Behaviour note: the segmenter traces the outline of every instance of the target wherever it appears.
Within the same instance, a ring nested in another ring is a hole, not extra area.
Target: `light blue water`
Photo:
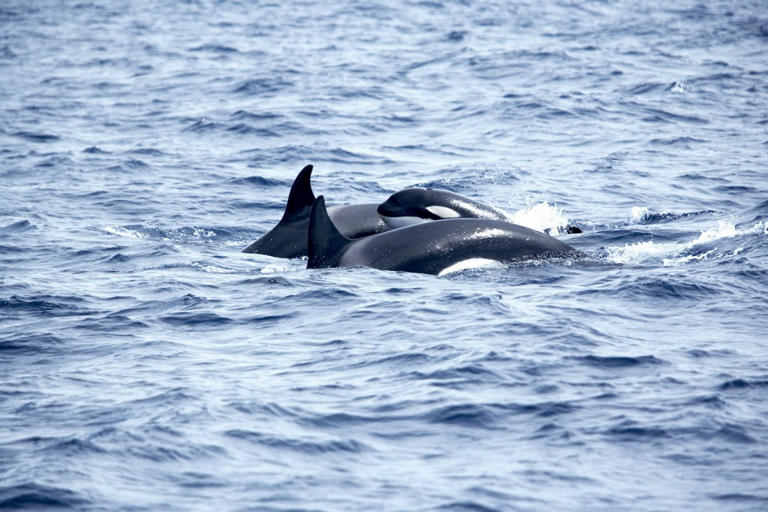
[[[8,0],[0,10],[0,509],[143,510],[764,510],[768,508],[768,196],[768,8],[764,2],[384,2],[69,2]],[[460,273],[441,278],[364,269],[306,270],[303,260],[281,260],[239,251],[277,223],[295,173],[309,162],[315,165],[314,188],[332,204],[382,201],[393,191],[416,184],[445,188],[505,208],[521,222],[541,229],[569,222],[586,228],[583,235],[558,235],[587,254],[582,258]]]

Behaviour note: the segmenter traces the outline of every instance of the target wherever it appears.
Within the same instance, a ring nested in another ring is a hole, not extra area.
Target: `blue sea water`
[[[0,13],[0,509],[109,511],[438,510],[463,511],[768,510],[768,4],[762,1],[492,1],[292,2],[190,1],[151,2],[4,0]],[[556,232],[584,256],[433,276],[357,268],[305,270],[306,262],[239,252],[279,220],[294,175],[308,163],[315,164],[314,189],[332,204],[379,202],[398,189],[418,184],[448,189],[505,208],[518,223]],[[562,233],[569,222],[585,229],[579,236]]]

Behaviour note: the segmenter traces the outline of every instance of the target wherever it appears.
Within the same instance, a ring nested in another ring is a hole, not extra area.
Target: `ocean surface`
[[[0,6],[0,509],[102,511],[669,511],[768,511],[768,6],[764,1],[466,1],[317,2],[4,0]],[[306,270],[306,259],[286,260],[239,252],[280,220],[292,180],[307,163],[315,166],[313,186],[331,205],[382,201],[396,190],[416,185],[447,189],[504,208],[518,223],[551,231],[584,253],[578,257],[459,272],[441,277],[357,268]],[[566,224],[581,226],[584,234],[564,234]]]

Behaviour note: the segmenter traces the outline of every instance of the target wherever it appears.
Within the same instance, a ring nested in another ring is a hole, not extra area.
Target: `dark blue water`
[[[768,6],[761,1],[412,2],[74,2],[5,0],[0,12],[0,510],[515,510],[767,510],[768,500]],[[383,201],[390,192],[415,184],[445,188],[505,208],[521,223],[541,229],[577,224],[584,235],[557,235],[584,252],[584,257],[456,273],[442,277],[358,269],[304,270],[307,263],[239,252],[278,221],[293,177],[309,162],[315,165],[314,187],[331,204]]]

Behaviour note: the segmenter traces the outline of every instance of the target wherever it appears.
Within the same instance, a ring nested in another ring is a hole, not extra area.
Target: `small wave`
[[[224,45],[217,44],[213,43],[207,43],[196,47],[190,48],[189,47],[189,51],[196,52],[203,52],[226,53],[236,53],[240,52],[236,48]]]
[[[452,512],[498,512],[496,508],[483,505],[475,501],[457,501],[455,502],[447,503],[439,506],[436,510]]]
[[[717,213],[713,210],[701,210],[697,211],[680,213],[664,212],[652,212],[648,207],[643,207],[633,206],[631,209],[631,218],[633,222],[640,224],[652,224],[659,223],[703,215]]]
[[[685,122],[693,124],[709,124],[708,120],[704,118],[692,115],[679,114],[661,109],[645,107],[644,109],[649,115],[642,120],[648,122],[661,122],[668,123]]]
[[[244,110],[239,110],[235,112],[229,117],[236,120],[256,122],[265,121],[271,121],[282,117],[282,114],[273,113],[269,112],[257,113]]]
[[[260,273],[265,274],[281,274],[292,270],[291,266],[286,265],[274,264],[269,264],[264,267],[260,269]]]
[[[128,153],[143,155],[156,156],[162,156],[166,154],[162,151],[152,147],[141,147],[129,151]]]
[[[6,245],[0,244],[0,255],[12,255],[10,254],[19,255],[27,251],[27,249],[20,247],[16,246]],[[4,260],[5,262],[9,262],[9,260]]]
[[[665,362],[651,355],[635,357],[623,356],[600,356],[591,355],[587,356],[574,358],[589,366],[600,368],[628,368],[652,365],[659,365]]]
[[[768,495],[762,496],[749,494],[735,493],[728,493],[724,494],[711,494],[712,498],[719,501],[732,502],[761,504],[761,506],[768,506]],[[768,35],[768,28],[765,33]],[[759,510],[750,508],[749,510]]]
[[[237,283],[238,286],[247,285],[276,286],[285,287],[295,287],[296,285],[294,282],[281,276],[274,276],[270,277],[253,277],[242,280]],[[264,273],[271,273],[269,272],[261,272]]]
[[[35,168],[46,169],[58,168],[67,167],[73,165],[73,160],[66,156],[56,155],[42,160],[35,164]]]
[[[132,158],[123,162],[122,164],[125,168],[132,169],[145,169],[149,167],[149,165],[142,161],[137,159]]]
[[[313,455],[321,455],[331,453],[360,453],[371,449],[361,442],[352,439],[346,440],[329,440],[325,441],[308,439],[296,439],[279,436],[268,435],[256,432],[238,429],[225,431],[225,435],[238,439],[244,440],[273,448],[298,452]]]
[[[333,163],[354,164],[364,165],[369,164],[375,164],[382,165],[395,163],[394,161],[387,158],[374,155],[353,152],[342,148],[336,148],[329,151],[327,155],[328,161]]]
[[[768,388],[768,380],[763,380],[759,379],[755,380],[738,379],[734,379],[725,382],[719,385],[718,389],[725,391],[726,390],[747,389],[762,388]]]
[[[697,143],[702,143],[707,141],[702,139],[698,139],[690,137],[686,137],[681,137],[657,138],[650,139],[650,143],[654,145],[669,146],[675,146],[690,147],[690,144]]]
[[[455,30],[450,32],[445,36],[446,40],[454,42],[458,42],[463,41],[469,32],[465,30]]]
[[[504,376],[477,363],[476,365],[468,365],[437,370],[425,373],[420,371],[414,372],[412,375],[416,378],[422,380],[427,380],[450,381],[453,383],[459,382],[463,384],[468,383],[476,383],[492,381],[500,381],[504,380]],[[428,362],[428,356],[420,354],[412,354],[412,356],[421,356],[421,360],[415,362],[422,363]]]
[[[179,403],[184,402],[194,401],[195,397],[189,393],[189,389],[185,387],[175,387],[153,395],[131,400],[127,403],[133,406],[145,406],[149,405],[166,407],[176,405]]]
[[[665,88],[667,84],[659,82],[643,82],[625,90],[626,93],[632,95],[640,95],[659,90]]]
[[[768,234],[768,223],[758,222],[749,228],[739,229],[735,224],[720,220],[717,226],[704,231],[694,240],[687,242],[656,242],[652,240],[616,247],[607,247],[608,260],[618,264],[635,263],[652,260],[661,260],[662,265],[669,266],[678,265],[700,260],[707,260],[714,256],[724,257],[737,255],[743,248],[737,248],[730,252],[718,252],[717,248],[707,248],[706,245],[721,239],[728,239],[753,234]],[[641,218],[647,214],[643,211],[632,212]]]
[[[635,426],[633,422],[629,422],[609,429],[606,434],[617,437],[624,441],[647,442],[659,438],[663,438],[669,436],[669,432],[665,429],[660,427],[647,427]]]
[[[222,123],[212,122],[206,118],[202,118],[197,120],[191,124],[182,129],[182,131],[186,132],[203,133],[218,129],[222,127]]]
[[[116,253],[107,259],[106,262],[111,263],[124,263],[130,261],[131,259],[130,257],[121,253]]]
[[[83,153],[92,154],[109,154],[110,152],[101,149],[100,147],[96,146],[91,146],[87,148],[86,148],[82,151]]]
[[[108,226],[103,228],[105,232],[112,234],[123,237],[135,238],[140,239],[145,239],[149,237],[145,234],[135,230],[119,226]]]
[[[337,428],[378,422],[389,421],[397,418],[387,417],[373,417],[344,413],[335,413],[324,415],[299,419],[299,423],[310,425],[314,427],[327,428]]]
[[[754,444],[758,442],[755,438],[748,434],[746,429],[743,426],[735,424],[728,423],[723,425],[716,431],[706,436],[709,438],[715,438],[722,441],[741,444]]]
[[[44,143],[60,140],[58,136],[50,134],[22,131],[20,131],[13,134],[15,136],[26,140],[31,142]]]
[[[675,93],[684,93],[688,91],[688,87],[685,82],[679,81],[675,81],[667,87],[667,91]]]
[[[17,57],[18,56],[9,46],[5,45],[1,46],[0,47],[0,59],[13,59]],[[2,19],[1,16],[0,19]]]
[[[294,85],[292,82],[277,78],[265,77],[267,78],[261,78],[246,80],[233,90],[233,92],[248,95],[259,95],[270,94],[278,92]]]
[[[28,483],[14,486],[0,487],[0,510],[12,510],[16,511],[23,510],[64,509],[80,509],[88,504],[86,500],[74,492],[67,489],[32,483]]]
[[[178,242],[179,241],[206,241],[216,239],[231,237],[231,232],[225,229],[217,228],[194,227],[166,228],[159,228],[147,227],[140,225],[128,225],[126,226],[107,226],[102,229],[111,234],[123,237],[141,239],[147,239]]]
[[[677,299],[698,300],[705,297],[715,297],[724,293],[725,289],[720,286],[703,284],[698,280],[692,280],[684,278],[676,278],[670,277],[660,278],[648,276],[635,278],[632,282],[618,286],[615,290],[616,293],[627,296],[647,299],[651,297],[657,299]]]
[[[263,128],[259,128],[251,126],[245,123],[237,123],[237,124],[227,127],[226,131],[243,135],[252,135],[262,137],[278,137],[279,134],[269,129]]]
[[[181,312],[159,318],[161,320],[171,325],[184,327],[185,326],[198,328],[206,326],[211,327],[219,327],[231,323],[232,319],[210,312]]]
[[[282,180],[275,179],[258,176],[250,176],[243,178],[234,178],[230,180],[230,183],[238,185],[254,185],[260,188],[265,187],[289,187],[288,183]]]
[[[0,234],[13,233],[17,233],[26,231],[31,230],[36,228],[34,224],[33,224],[27,220],[22,220],[11,223],[5,226],[0,227]]]
[[[76,438],[71,438],[69,439],[59,440],[43,449],[47,452],[56,457],[67,457],[85,454],[102,454],[106,452],[105,450],[94,443],[90,441]]]
[[[71,303],[74,302],[81,302],[84,300],[76,296],[65,297],[45,295],[38,296],[22,297],[14,295],[6,299],[0,299],[0,311],[4,310],[9,311],[24,311],[37,312],[54,316],[73,315],[85,315],[91,313]]]
[[[25,333],[17,333],[6,335],[0,342],[0,354],[4,353],[25,354],[33,354],[44,353],[53,351],[54,347],[58,347],[64,343],[62,339],[50,333],[31,334]]]
[[[483,428],[490,428],[496,420],[495,414],[483,405],[471,404],[464,404],[441,407],[427,413],[425,419],[432,423],[437,423],[459,425],[468,427]]]

